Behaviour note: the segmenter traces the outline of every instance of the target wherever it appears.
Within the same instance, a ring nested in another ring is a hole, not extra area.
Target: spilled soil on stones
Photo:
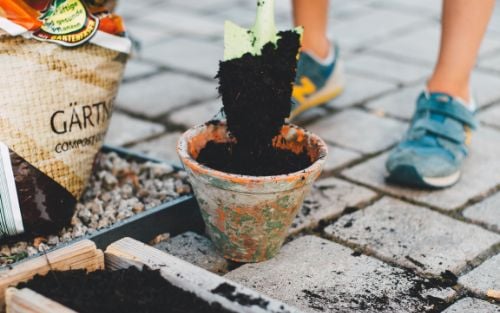
[[[121,313],[125,312],[132,313],[151,313],[156,312],[168,313],[172,312],[195,313],[201,312],[208,313],[229,313],[233,312],[225,309],[218,303],[208,303],[191,293],[176,287],[171,284],[161,276],[159,271],[145,268],[141,271],[134,267],[115,271],[97,271],[89,273],[83,270],[63,271],[65,272],[52,271],[44,276],[36,276],[26,283],[19,284],[18,288],[29,288],[76,311],[83,313]]]
[[[199,162],[211,168],[231,173],[258,176],[262,176],[286,174],[304,169],[311,165],[311,161],[305,150],[299,154],[273,147],[273,140],[279,133],[291,111],[291,104],[292,86],[296,73],[297,57],[300,46],[300,35],[293,31],[279,32],[279,39],[276,47],[272,42],[264,46],[261,55],[256,56],[248,53],[237,59],[221,62],[217,77],[219,81],[219,93],[222,98],[224,112],[227,119],[227,124],[230,134],[236,139],[234,143],[221,143],[209,142],[197,158]]]

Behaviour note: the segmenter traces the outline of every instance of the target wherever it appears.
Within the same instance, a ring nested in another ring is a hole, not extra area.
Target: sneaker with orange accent
[[[332,52],[331,60],[325,62],[312,55],[307,52],[301,52],[298,63],[296,79],[294,84],[292,98],[292,109],[290,119],[294,118],[305,111],[314,107],[324,104],[340,95],[344,89],[345,85],[345,80],[343,66],[340,56],[338,45],[335,45]]]

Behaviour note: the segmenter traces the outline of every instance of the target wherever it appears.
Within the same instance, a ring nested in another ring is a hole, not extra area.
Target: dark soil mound
[[[296,154],[287,150],[271,148],[258,151],[249,151],[236,144],[227,143],[225,144],[221,143],[209,142],[199,155],[197,161],[207,166],[224,172],[238,174],[256,176],[264,176],[288,174],[302,170],[310,166],[311,161],[307,153]]]
[[[279,32],[280,38],[277,43],[277,48],[272,42],[265,45],[260,56],[255,56],[248,53],[240,58],[221,62],[218,75],[219,81],[219,92],[222,98],[229,131],[237,140],[237,144],[209,144],[198,160],[208,166],[220,170],[241,174],[260,176],[283,174],[289,173],[305,168],[311,164],[305,152],[298,156],[290,152],[275,149],[272,145],[273,138],[278,135],[291,111],[291,99],[293,82],[295,78],[298,52],[300,45],[300,35],[293,31]]]
[[[162,277],[158,271],[154,271],[146,268],[142,271],[132,267],[128,269],[113,271],[99,271],[88,273],[82,270],[67,271],[61,272],[53,271],[44,276],[37,275],[29,282],[20,284],[17,288],[29,288],[70,308],[82,313],[121,313],[126,312],[131,313],[176,312],[193,313],[197,312],[216,313],[228,313],[232,312],[224,309],[217,303],[210,304],[200,299],[193,294],[180,289],[172,285]]]

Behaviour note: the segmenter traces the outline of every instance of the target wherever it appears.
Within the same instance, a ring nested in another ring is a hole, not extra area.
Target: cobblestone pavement
[[[290,231],[291,239],[277,258],[268,262],[234,267],[213,253],[211,243],[188,233],[163,247],[168,250],[220,274],[232,269],[226,276],[310,312],[421,312],[430,311],[461,312],[500,312],[500,306],[487,296],[488,290],[500,290],[500,6],[495,14],[481,49],[479,62],[473,77],[474,90],[480,106],[479,117],[483,127],[475,134],[471,157],[465,165],[464,179],[451,189],[433,192],[409,190],[385,184],[383,164],[388,152],[401,136],[412,113],[415,99],[430,71],[438,50],[440,0],[405,1],[399,0],[331,0],[331,33],[342,46],[347,63],[348,87],[342,96],[323,107],[308,112],[298,122],[320,135],[329,143],[331,153],[325,172]],[[125,146],[176,163],[175,144],[180,132],[215,115],[221,106],[214,78],[223,49],[223,23],[226,18],[247,26],[253,21],[255,0],[145,0],[141,1],[122,1],[119,9],[126,19],[130,33],[140,42],[141,49],[128,66],[107,140],[111,144]],[[290,27],[290,0],[276,0],[278,25],[281,29]]]

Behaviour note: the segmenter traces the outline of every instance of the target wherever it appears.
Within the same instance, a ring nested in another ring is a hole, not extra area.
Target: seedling
[[[240,58],[247,53],[254,55],[260,55],[263,47],[270,42],[276,45],[279,38],[276,28],[274,9],[274,0],[257,0],[257,14],[255,23],[253,27],[249,29],[245,29],[230,21],[225,21],[224,38],[224,44],[225,48],[224,53],[224,61]],[[302,34],[303,30],[300,26],[294,29],[297,33]]]

